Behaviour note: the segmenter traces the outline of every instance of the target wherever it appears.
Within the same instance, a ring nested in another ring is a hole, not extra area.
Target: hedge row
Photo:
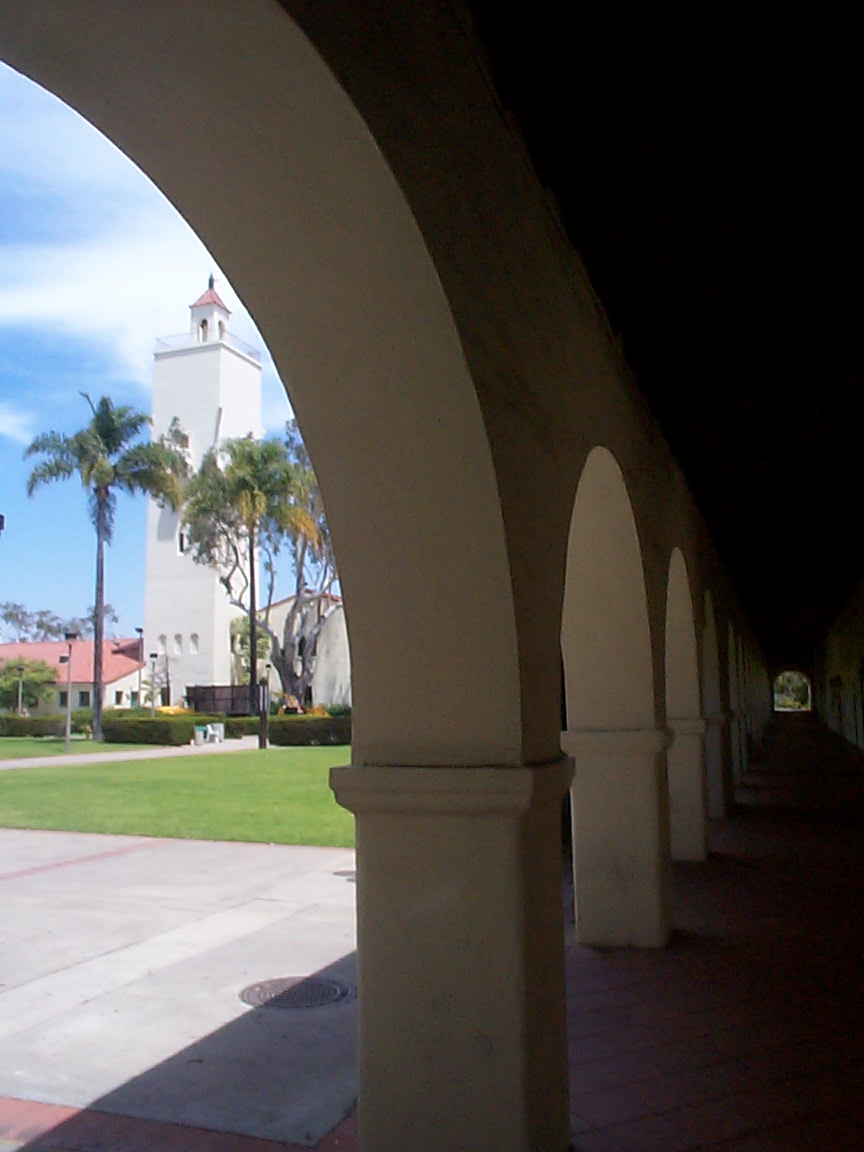
[[[105,742],[118,743],[148,743],[179,746],[193,742],[195,726],[216,722],[219,718],[200,714],[192,714],[185,716],[158,716],[154,718],[106,718],[102,726]],[[282,746],[351,744],[351,717],[308,716],[274,716],[269,723],[269,739],[272,744]],[[234,718],[224,721],[226,738],[238,738],[243,735],[255,735],[258,731],[258,718]]]
[[[179,746],[193,742],[195,726],[219,721],[219,717],[201,714],[175,715],[166,715],[125,717],[116,713],[103,719],[103,738],[106,743],[135,743]]]
[[[297,715],[272,717],[269,723],[269,739],[271,743],[284,746],[313,745],[346,745],[351,743],[351,715],[331,716],[315,716]]]
[[[65,716],[59,715],[54,716],[26,717],[10,714],[0,715],[0,736],[17,736],[40,737],[48,736],[61,737],[65,735]]]

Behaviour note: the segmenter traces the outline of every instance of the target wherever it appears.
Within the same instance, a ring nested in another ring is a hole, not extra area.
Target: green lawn
[[[245,751],[77,766],[59,765],[0,772],[0,827],[81,831],[169,837],[352,847],[354,842],[354,817],[336,804],[328,784],[328,768],[350,762],[349,747],[303,747]]]
[[[27,737],[1,736],[0,741],[0,760],[61,755],[65,755],[65,739],[61,737]],[[152,745],[138,744],[110,744],[96,743],[81,736],[73,735],[71,741],[71,754],[91,753],[96,754],[109,751],[152,748]]]

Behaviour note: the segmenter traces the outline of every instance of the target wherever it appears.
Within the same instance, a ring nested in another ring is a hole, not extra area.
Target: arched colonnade
[[[336,797],[356,814],[360,1004],[360,1133],[365,1152],[398,1152],[421,1139],[427,1149],[564,1149],[568,1143],[559,813],[572,773],[577,914],[586,941],[662,945],[668,934],[669,855],[704,854],[706,810],[721,815],[746,761],[746,731],[756,734],[757,651],[683,479],[637,394],[577,255],[566,241],[518,137],[499,107],[464,14],[456,5],[378,6],[343,0],[324,5],[256,0],[151,6],[136,0],[1,0],[0,57],[65,100],[106,134],[151,177],[201,236],[254,316],[288,387],[327,502],[348,615],[354,679],[354,762],[332,774]],[[567,725],[561,736],[560,664],[564,655]]]

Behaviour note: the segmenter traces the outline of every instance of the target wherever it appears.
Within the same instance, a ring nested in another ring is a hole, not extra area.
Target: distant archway
[[[775,712],[810,712],[813,706],[812,686],[808,676],[796,670],[787,670],[778,674],[773,683],[773,708]]]
[[[665,735],[656,728],[652,650],[647,597],[640,544],[625,480],[616,459],[606,448],[596,446],[588,456],[576,494],[570,529],[562,627],[567,723],[561,746],[574,757],[576,768],[571,798],[577,935],[585,943],[660,945],[668,935],[666,868],[668,833],[668,803],[665,780]]]
[[[702,719],[697,644],[689,580],[682,551],[675,547],[670,558],[667,582],[665,642],[665,677],[667,724],[674,736],[668,755],[668,773],[670,824],[670,848],[673,859],[704,859],[706,852],[706,811],[707,805],[704,760],[704,723]]]

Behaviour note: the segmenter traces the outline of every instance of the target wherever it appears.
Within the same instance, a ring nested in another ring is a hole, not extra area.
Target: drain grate
[[[288,977],[266,980],[251,985],[241,991],[240,997],[243,1002],[252,1007],[291,1009],[313,1008],[355,998],[356,991],[352,986],[336,981],[317,978]]]

